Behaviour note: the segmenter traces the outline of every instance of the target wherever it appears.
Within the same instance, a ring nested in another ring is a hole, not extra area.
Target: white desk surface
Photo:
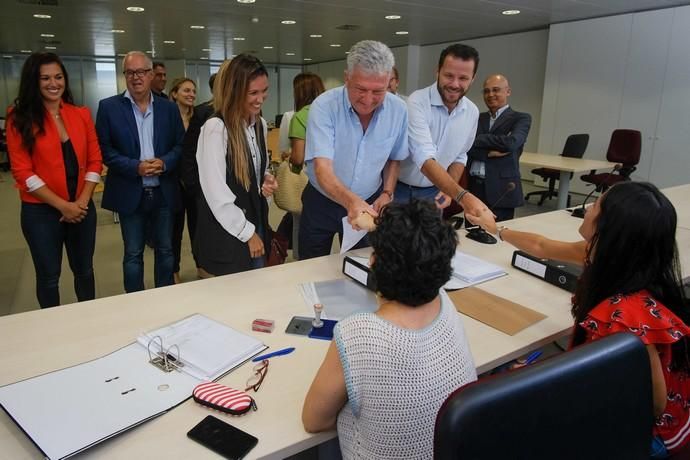
[[[0,317],[0,384],[6,384],[102,356],[134,340],[138,333],[158,327],[197,311],[260,338],[273,350],[294,345],[297,351],[288,356],[271,359],[267,376],[259,391],[254,394],[259,410],[241,417],[232,417],[208,410],[190,400],[165,415],[96,446],[78,458],[218,458],[215,454],[187,438],[185,432],[210,413],[258,437],[260,441],[247,458],[283,458],[332,438],[335,432],[312,435],[304,432],[300,418],[303,399],[328,346],[328,342],[283,334],[284,329],[292,316],[305,314],[307,310],[297,288],[297,283],[341,278],[342,256],[334,255],[250,272],[38,311]],[[510,275],[482,284],[481,288],[546,314],[547,318],[511,337],[468,317],[463,318],[478,371],[482,372],[568,333],[572,325],[569,293],[512,268],[510,262],[513,248],[505,243],[487,246],[468,240],[461,231],[461,249],[504,267]],[[581,220],[573,218],[564,210],[513,220],[508,225],[512,228],[539,232],[553,238],[576,241]],[[42,458],[39,451],[4,412],[0,416],[0,459]],[[243,388],[253,365],[247,363],[220,381],[234,388]],[[272,334],[250,332],[250,322],[256,318],[275,319],[276,327]],[[685,275],[690,264],[690,230],[679,230],[679,247],[683,248]],[[109,409],[94,407],[106,416]]]
[[[617,164],[606,161],[578,158],[571,158],[558,155],[538,153],[523,152],[519,159],[520,164],[549,168],[561,171],[572,172],[581,172],[585,171],[606,169],[610,170]]]

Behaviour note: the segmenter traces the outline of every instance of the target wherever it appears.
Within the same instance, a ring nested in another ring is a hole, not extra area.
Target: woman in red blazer
[[[7,140],[12,170],[22,202],[21,215],[21,226],[32,256],[37,277],[36,288],[39,303],[42,308],[60,305],[59,280],[64,245],[74,277],[75,292],[79,301],[95,298],[93,259],[95,246],[96,212],[91,198],[102,169],[101,154],[93,121],[87,108],[74,106],[66,70],[58,56],[52,53],[33,53],[25,62],[22,71],[19,94],[10,110],[7,122]]]

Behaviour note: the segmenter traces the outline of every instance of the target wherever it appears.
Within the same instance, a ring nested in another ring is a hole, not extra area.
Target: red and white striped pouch
[[[205,382],[196,386],[193,391],[193,397],[196,402],[210,408],[234,415],[243,415],[251,409],[256,410],[257,408],[255,402],[252,397],[245,392],[236,390],[220,384],[212,382]]]

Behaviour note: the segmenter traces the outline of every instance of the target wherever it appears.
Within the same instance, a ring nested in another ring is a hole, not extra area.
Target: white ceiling
[[[395,47],[411,44],[424,45],[542,28],[553,23],[689,4],[689,1],[663,0],[403,0],[258,0],[250,5],[231,0],[0,0],[0,52],[6,55],[55,47],[53,51],[63,56],[112,56],[132,50],[152,50],[156,59],[205,59],[220,60],[241,52],[253,52],[267,63],[304,64],[307,57],[313,63],[342,59],[351,45],[362,39],[376,39]],[[145,7],[145,12],[135,13],[126,11],[127,6]],[[501,11],[517,8],[522,13],[506,17]],[[33,18],[35,13],[51,15],[50,19]],[[399,20],[386,20],[384,15],[401,15]],[[356,30],[339,30],[342,25],[356,26]],[[292,25],[282,25],[281,20],[297,21]],[[125,33],[112,33],[113,29],[124,29]],[[323,38],[311,38],[309,34],[321,34]],[[203,25],[204,29],[190,29],[194,25]],[[408,35],[397,35],[396,31],[407,31]],[[40,37],[50,33],[55,37]]]

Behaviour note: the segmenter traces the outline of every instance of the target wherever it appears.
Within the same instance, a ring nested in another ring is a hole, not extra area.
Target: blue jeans
[[[417,187],[406,184],[399,181],[396,185],[394,196],[395,198],[394,202],[407,203],[414,198],[421,200],[428,200],[434,202],[435,198],[439,191],[437,187],[433,186],[427,187]]]
[[[96,212],[93,202],[90,201],[86,217],[81,223],[73,224],[60,222],[61,212],[46,204],[22,203],[21,212],[21,227],[33,260],[36,276],[36,292],[40,307],[45,308],[60,305],[59,284],[64,244],[74,279],[74,288],[78,301],[91,300],[95,298],[95,287],[93,267],[93,256],[95,248],[96,220]]]
[[[160,189],[156,188],[144,188],[139,206],[134,213],[127,215],[120,215],[120,224],[124,245],[123,270],[125,291],[128,293],[144,290],[143,272],[144,268],[143,255],[145,244],[147,223],[149,224],[155,244],[154,255],[154,279],[155,287],[173,285],[173,265],[174,261],[172,247],[173,211],[166,204]]]
[[[659,436],[655,436],[652,440],[651,454],[650,458],[655,460],[660,459],[664,459],[668,458],[668,452],[663,441]]]

